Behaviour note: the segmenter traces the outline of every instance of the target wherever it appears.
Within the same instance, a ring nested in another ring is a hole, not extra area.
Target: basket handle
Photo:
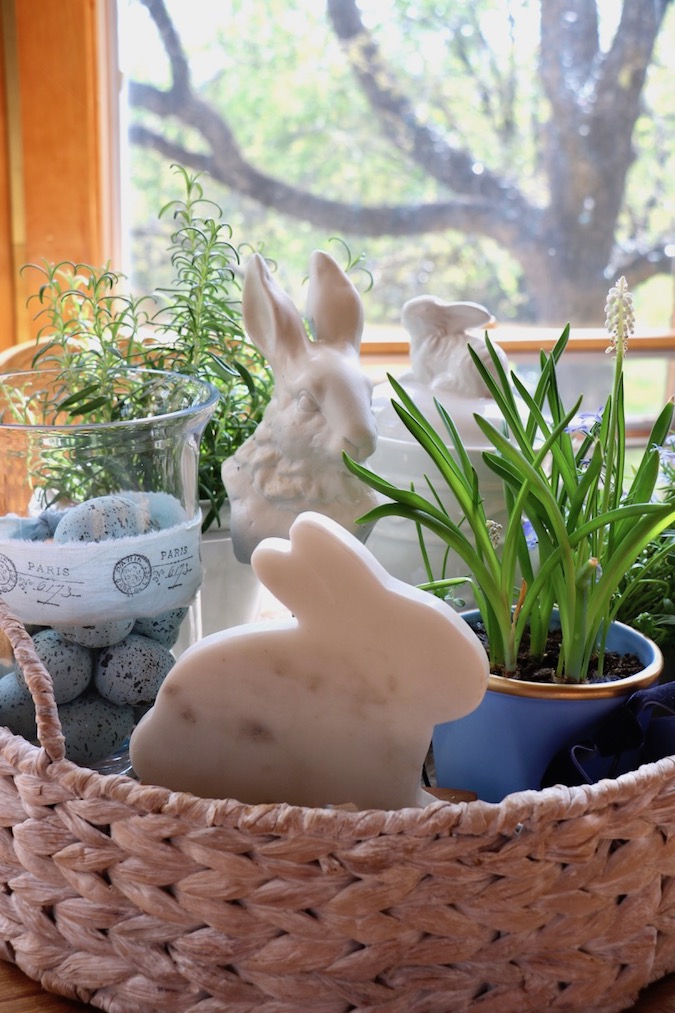
[[[51,676],[38,657],[31,637],[22,624],[11,612],[5,602],[0,599],[0,627],[8,638],[16,659],[22,670],[30,693],[35,705],[38,741],[53,762],[65,758],[65,743],[54,694],[53,682]]]

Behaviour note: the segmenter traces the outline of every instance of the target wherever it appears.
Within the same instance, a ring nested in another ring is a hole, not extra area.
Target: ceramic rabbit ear
[[[244,326],[250,338],[273,366],[285,352],[295,353],[304,349],[307,340],[302,319],[294,304],[272,276],[262,256],[256,253],[251,256],[246,268],[242,296],[242,303]]]
[[[254,571],[261,582],[279,600],[296,615],[309,610],[319,612],[334,611],[343,604],[335,599],[334,579],[336,572],[340,572],[340,583],[344,582],[345,576],[361,586],[370,578],[384,585],[391,581],[390,576],[361,543],[342,526],[327,516],[311,511],[306,511],[298,515],[291,526],[288,539],[274,537],[265,539],[254,550],[251,561]],[[313,599],[308,607],[306,589],[310,585],[313,589]],[[296,598],[304,602],[301,608],[296,603]]]
[[[254,549],[251,558],[251,565],[254,573],[262,585],[297,618],[303,613],[303,603],[307,592],[303,590],[314,577],[308,573],[303,561],[298,558],[289,539],[274,536],[263,539]]]
[[[425,295],[412,298],[405,303],[402,309],[401,319],[405,327],[412,333],[427,329],[432,325],[439,330],[458,334],[468,329],[490,327],[495,323],[495,319],[485,307],[477,303],[464,301],[449,303],[435,296]]]
[[[307,303],[307,314],[312,332],[317,340],[327,344],[340,345],[352,345],[358,352],[360,345],[364,322],[362,301],[358,292],[347,276],[331,256],[323,251],[314,251],[310,258],[309,283]]]

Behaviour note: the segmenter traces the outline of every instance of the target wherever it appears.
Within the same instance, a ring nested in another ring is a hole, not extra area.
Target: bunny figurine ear
[[[247,263],[242,295],[243,318],[246,331],[258,348],[273,366],[278,360],[281,346],[285,352],[301,351],[307,340],[301,316],[290,298],[276,282],[272,276],[263,257],[255,252]]]
[[[345,580],[362,590],[377,584],[387,585],[393,580],[366,547],[344,528],[325,515],[310,511],[302,511],[291,524],[288,538],[270,537],[260,542],[253,552],[251,562],[254,570],[263,585],[296,616],[306,619],[316,616],[319,620],[329,614],[346,617],[356,606],[357,596],[341,595],[338,591]],[[307,595],[307,587],[312,588],[311,595]]]
[[[434,334],[460,335],[469,329],[492,327],[496,321],[490,312],[482,305],[472,302],[447,302],[435,296],[425,295],[411,298],[402,306],[401,321],[412,338]]]
[[[364,321],[361,297],[352,283],[333,258],[325,252],[315,250],[310,257],[309,284],[307,303],[307,314],[313,334],[317,340],[327,344],[338,345],[351,345],[359,352]]]

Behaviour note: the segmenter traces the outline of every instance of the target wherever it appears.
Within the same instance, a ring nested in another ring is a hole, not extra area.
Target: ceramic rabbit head
[[[225,630],[202,639],[183,654],[165,680],[154,705],[135,730],[131,742],[131,761],[142,780],[209,797],[231,797],[253,803],[285,801],[308,806],[351,803],[360,808],[397,808],[420,803],[420,775],[435,723],[463,716],[478,705],[487,688],[488,666],[485,650],[467,624],[447,604],[389,575],[369,551],[340,525],[323,515],[304,513],[292,525],[289,540],[269,538],[253,554],[253,567],[263,583],[292,611],[294,618]]]
[[[231,505],[231,524],[235,554],[240,561],[248,562],[255,547],[264,536],[286,536],[293,520],[302,510],[315,510],[333,517],[354,531],[356,518],[373,506],[373,496],[343,465],[342,452],[363,461],[376,449],[376,428],[371,406],[372,384],[358,364],[364,313],[359,294],[336,262],[327,254],[316,250],[310,260],[307,315],[312,337],[308,336],[301,314],[270,273],[263,258],[255,253],[247,264],[243,292],[243,315],[247,334],[269,361],[276,382],[273,396],[256,431],[233,456],[223,463],[222,475]]]

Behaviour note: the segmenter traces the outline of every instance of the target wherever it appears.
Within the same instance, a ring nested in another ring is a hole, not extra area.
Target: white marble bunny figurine
[[[254,253],[247,265],[243,290],[243,314],[246,332],[271,364],[276,388],[259,426],[237,452],[223,463],[222,475],[231,505],[231,526],[234,552],[239,562],[249,562],[253,548],[266,536],[286,537],[293,519],[304,510],[313,510],[330,516],[356,533],[355,520],[376,504],[375,495],[343,467],[342,452],[362,462],[373,453],[376,443],[376,428],[371,406],[372,384],[359,367],[359,352],[363,323],[361,297],[337,263],[326,253],[315,250],[310,259],[307,317],[315,340],[308,338],[302,317],[287,294],[277,284],[260,255]]]
[[[362,543],[329,517],[307,511],[291,525],[290,540],[270,538],[258,545],[251,562],[258,577],[293,612],[293,618],[231,628],[208,636],[187,649],[167,676],[152,708],[142,719],[131,737],[131,762],[141,780],[206,797],[235,798],[248,803],[285,802],[309,806],[352,803],[359,808],[398,808],[423,804],[431,799],[420,788],[421,771],[435,723],[459,718],[478,706],[488,686],[488,655],[469,626],[444,602],[389,575]]]
[[[411,372],[399,378],[404,384],[409,381],[422,386],[473,397],[484,397],[488,393],[467,350],[470,344],[492,373],[494,369],[484,338],[466,333],[470,329],[494,325],[494,319],[486,308],[474,302],[446,302],[435,296],[423,295],[411,299],[403,305],[401,320],[410,337]],[[505,368],[508,364],[505,354],[497,346],[497,352]]]

